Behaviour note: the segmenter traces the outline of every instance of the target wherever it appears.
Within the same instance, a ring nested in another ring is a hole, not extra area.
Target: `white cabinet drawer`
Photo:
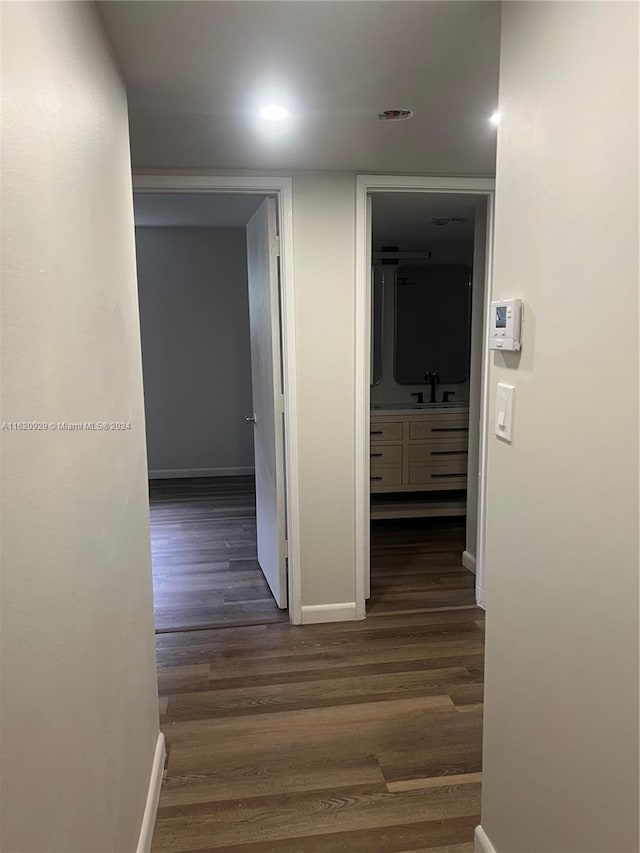
[[[370,485],[372,489],[378,487],[397,486],[402,484],[402,470],[400,466],[396,467],[380,467],[372,465],[370,471]]]
[[[465,436],[464,438],[453,438],[446,442],[433,442],[421,444],[414,444],[409,446],[409,464],[427,464],[450,461],[456,461],[465,460],[465,466],[468,455],[468,440]]]
[[[378,422],[372,421],[370,425],[370,439],[371,443],[383,441],[402,441],[403,437],[403,426],[402,422]]]
[[[466,487],[467,479],[467,457],[460,461],[454,460],[437,464],[411,465],[409,469],[409,484],[414,485],[424,485],[436,489],[462,488]]]
[[[380,466],[402,466],[402,459],[403,449],[402,445],[379,445],[371,448],[370,453],[370,459],[371,465]]]
[[[440,415],[409,422],[409,440],[429,440],[448,441],[452,439],[459,439],[468,437],[468,416],[464,414]]]

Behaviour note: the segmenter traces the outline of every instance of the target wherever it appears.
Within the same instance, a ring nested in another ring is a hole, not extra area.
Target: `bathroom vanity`
[[[453,403],[401,405],[385,404],[371,408],[370,416],[370,485],[372,518],[393,518],[464,515],[466,511],[466,500],[469,416],[467,407]]]

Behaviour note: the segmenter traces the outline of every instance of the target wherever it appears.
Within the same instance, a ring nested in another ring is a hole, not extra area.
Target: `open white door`
[[[275,199],[265,198],[247,225],[248,284],[252,372],[257,534],[257,554],[259,564],[279,608],[285,608],[287,604],[286,528],[284,490],[284,457],[283,392],[281,363],[277,215]]]

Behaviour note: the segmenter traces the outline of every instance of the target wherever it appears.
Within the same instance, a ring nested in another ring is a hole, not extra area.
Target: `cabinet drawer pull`
[[[378,431],[370,431],[370,435],[382,435],[384,431],[380,430],[376,430]]]
[[[375,453],[370,453],[370,457],[382,457],[383,455],[383,453],[379,452]]]
[[[381,476],[372,476],[371,475],[370,480],[378,480],[378,481],[383,479],[383,477]]]
[[[431,451],[431,456],[449,456],[468,455],[468,450],[448,450],[446,451]]]

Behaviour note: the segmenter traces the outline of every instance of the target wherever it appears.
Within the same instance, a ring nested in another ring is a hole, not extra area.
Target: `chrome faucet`
[[[433,403],[437,402],[436,397],[436,387],[440,382],[440,378],[437,372],[431,371],[427,371],[424,378],[426,383],[431,385],[431,389],[430,402]]]

